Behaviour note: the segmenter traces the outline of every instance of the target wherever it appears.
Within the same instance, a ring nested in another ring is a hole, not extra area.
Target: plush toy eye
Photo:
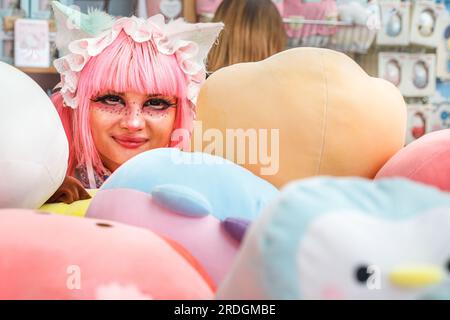
[[[446,268],[449,273],[450,271],[450,261],[449,259],[446,265]]]
[[[371,274],[369,272],[369,266],[365,265],[361,265],[356,268],[355,275],[357,281],[363,284],[365,284],[369,278]]]

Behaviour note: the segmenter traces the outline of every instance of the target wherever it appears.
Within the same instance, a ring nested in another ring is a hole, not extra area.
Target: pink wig
[[[69,141],[70,150],[68,174],[73,175],[76,167],[81,164],[93,167],[97,174],[103,175],[106,171],[94,144],[91,132],[89,114],[90,99],[108,90],[119,92],[127,92],[131,91],[146,94],[160,93],[166,95],[172,95],[178,97],[178,103],[176,117],[173,130],[181,129],[185,132],[191,132],[194,113],[187,98],[187,81],[186,76],[181,69],[175,55],[165,55],[159,52],[152,41],[138,43],[122,31],[115,41],[100,54],[91,58],[81,72],[76,95],[79,102],[78,108],[74,109],[63,106],[63,100],[60,92],[53,95],[52,99],[59,113]],[[178,141],[171,141],[170,147],[180,147],[186,149],[189,145],[189,138],[184,134]]]

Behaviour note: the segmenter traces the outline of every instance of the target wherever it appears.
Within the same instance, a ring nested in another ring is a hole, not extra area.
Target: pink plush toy
[[[285,0],[283,13],[284,17],[300,17],[306,20],[337,20],[338,13],[337,8],[336,1],[332,0],[313,1]],[[297,27],[293,29],[289,27],[287,31],[290,37],[306,37],[318,35],[326,36],[334,34],[337,31],[336,27],[317,24],[305,24],[300,27],[302,28]]]
[[[375,179],[398,176],[408,178],[412,180],[437,187],[444,191],[450,191],[450,129],[430,133],[416,140],[402,149],[387,162],[376,175]]]
[[[86,217],[116,221],[149,229],[163,236],[174,240],[186,248],[203,266],[216,284],[220,283],[229,270],[236,254],[241,240],[249,223],[246,219],[236,218],[227,218],[222,222],[211,214],[211,209],[207,200],[191,189],[182,186],[164,185],[156,188],[149,194],[140,191],[128,189],[114,189],[100,190],[94,198],[87,212]]]
[[[197,14],[214,14],[223,0],[197,0],[196,3],[196,8]],[[283,14],[283,0],[272,0],[281,13],[279,14]]]
[[[190,256],[179,250],[178,246],[164,240],[148,230],[122,225],[118,223],[107,223],[96,220],[44,214],[31,211],[11,209],[12,210],[0,210],[0,250],[1,254],[0,273],[0,299],[181,299],[211,299],[214,290]]]

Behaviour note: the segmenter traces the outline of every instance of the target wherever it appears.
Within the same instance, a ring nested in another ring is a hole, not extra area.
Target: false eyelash
[[[175,98],[175,102],[172,102],[172,103],[168,100],[167,99],[154,97],[154,98],[149,99],[147,102],[151,100],[155,100],[157,101],[159,105],[163,105],[165,106],[157,110],[163,111],[169,108],[177,105],[177,101]],[[150,107],[148,108],[156,107],[154,106],[150,104],[151,105],[145,105],[145,107]]]
[[[100,96],[90,100],[93,102],[104,102],[108,99],[111,98],[119,97],[116,95],[109,94],[101,96]]]

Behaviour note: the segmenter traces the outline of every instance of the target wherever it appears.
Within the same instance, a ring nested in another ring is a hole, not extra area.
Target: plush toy
[[[37,210],[43,212],[51,213],[70,216],[83,217],[86,215],[86,212],[92,200],[92,198],[88,199],[75,201],[73,203],[67,204],[62,202],[56,203],[49,203],[45,204]],[[88,194],[93,198],[97,193],[98,189],[90,189],[92,190],[87,190]]]
[[[51,101],[44,91],[34,81],[21,71],[7,64],[0,62],[0,169],[0,208],[25,208],[34,209],[38,208],[51,197],[62,183],[66,173],[68,157],[68,142],[59,117]]]
[[[450,240],[450,195],[433,188],[414,183],[403,179],[386,179],[375,182],[359,178],[313,178],[293,183],[284,189],[279,197],[249,229],[230,273],[219,289],[217,295],[219,299],[429,299],[450,298],[449,268],[450,252],[448,244]]]
[[[174,185],[163,185],[154,188],[151,194],[129,189],[121,189],[101,190],[95,197],[90,206],[86,216],[90,218],[115,221],[149,229],[167,238],[173,239],[187,249],[204,267],[216,284],[220,283],[229,270],[249,221],[237,218],[228,218],[221,222],[211,214],[212,207],[203,196],[186,187]]]
[[[0,299],[172,299],[211,299],[214,286],[197,262],[177,243],[163,239],[147,230],[124,225],[96,220],[45,214],[23,210],[0,210],[0,250],[2,257],[0,268]]]
[[[199,200],[208,213],[212,214],[218,219],[223,220],[228,217],[237,217],[251,220],[258,216],[260,212],[271,199],[278,195],[278,190],[267,182],[241,167],[229,161],[222,158],[201,153],[193,153],[183,152],[176,148],[161,148],[145,152],[131,159],[114,172],[99,190],[118,189],[133,189],[148,193],[154,192],[157,187],[164,185],[172,185],[184,187],[179,196],[181,201],[189,201],[189,194],[195,194],[195,199]],[[173,196],[178,196],[179,191],[175,187]],[[197,206],[197,203],[188,203],[188,206]],[[186,212],[187,208],[183,205],[182,212]],[[187,202],[181,202],[182,205]]]
[[[450,165],[449,161],[450,153],[450,129],[430,133],[409,144],[390,159],[381,169],[376,176],[376,179],[388,177],[404,177],[419,182],[437,187],[445,191],[450,191]]]
[[[355,0],[338,0],[337,7],[339,17],[339,21],[343,22],[348,25],[339,26],[336,33],[332,37],[330,47],[337,50],[346,52],[350,51],[360,53],[366,53],[371,46],[376,37],[380,23],[381,18],[379,10],[379,4],[375,2],[371,2]]]
[[[397,88],[387,81],[369,76],[352,59],[341,53],[325,49],[313,48],[295,48],[275,55],[261,62],[238,64],[220,70],[208,78],[200,93],[198,104],[198,118],[201,122],[204,135],[218,131],[225,144],[231,144],[228,138],[230,133],[246,132],[248,138],[244,151],[254,156],[241,159],[235,156],[227,158],[238,163],[277,186],[295,179],[318,175],[373,177],[390,157],[403,147],[405,141],[406,107],[402,96]],[[196,145],[197,137],[194,131],[193,142],[195,150],[200,151]],[[272,166],[267,165],[265,156],[272,160]],[[202,140],[199,144],[203,150]]]
[[[340,21],[351,24],[362,25],[366,25],[371,13],[367,8],[367,6],[360,2],[356,1],[339,1],[337,8]]]
[[[337,21],[337,10],[336,1],[332,0],[312,1],[284,0],[284,9],[283,13],[285,17],[298,17],[306,20]],[[292,29],[288,27],[287,32],[290,37],[308,37],[318,35],[328,36],[336,32],[336,27],[331,25],[311,24],[305,24],[298,28]]]

